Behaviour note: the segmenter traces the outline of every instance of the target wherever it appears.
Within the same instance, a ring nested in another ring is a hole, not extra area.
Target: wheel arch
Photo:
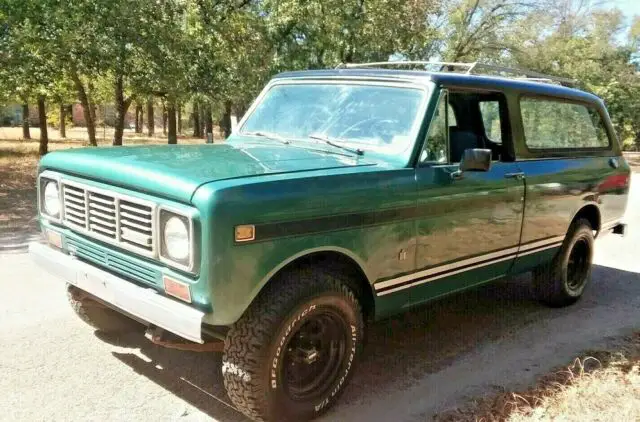
[[[591,225],[594,231],[596,231],[596,238],[599,233],[601,228],[601,214],[600,210],[598,206],[595,202],[592,202],[584,205],[575,212],[570,224],[572,224],[579,219],[586,219]]]
[[[347,249],[335,247],[323,247],[303,251],[288,258],[267,274],[261,282],[258,289],[255,293],[254,298],[270,283],[278,282],[279,276],[288,271],[292,271],[301,267],[316,266],[335,273],[348,275],[344,279],[357,296],[363,309],[365,321],[374,317],[375,311],[375,295],[363,262],[360,258]]]

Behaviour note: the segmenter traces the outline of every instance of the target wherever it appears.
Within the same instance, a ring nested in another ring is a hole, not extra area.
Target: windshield
[[[316,141],[323,140],[338,144],[352,144],[363,150],[384,150],[397,153],[406,150],[415,138],[415,131],[419,125],[418,118],[426,95],[425,91],[417,88],[339,83],[303,83],[299,84],[278,84],[268,90],[241,128],[240,134],[251,135],[267,134],[282,139]]]

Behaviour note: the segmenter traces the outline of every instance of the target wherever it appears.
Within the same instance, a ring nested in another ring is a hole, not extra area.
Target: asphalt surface
[[[527,387],[538,377],[584,351],[608,346],[640,327],[640,223],[640,178],[635,176],[627,216],[630,232],[625,238],[612,235],[598,239],[592,285],[578,304],[566,309],[546,309],[531,298],[528,276],[522,276],[459,294],[374,325],[369,331],[369,343],[351,384],[338,404],[324,419],[328,421],[426,421],[437,413],[463,404],[472,397],[506,389]],[[63,284],[34,266],[26,253],[0,254],[0,421],[55,421],[198,421],[202,420],[241,421],[246,420],[229,405],[223,389],[220,373],[221,356],[169,350],[149,344],[140,331],[117,339],[95,333],[75,316],[67,303]]]

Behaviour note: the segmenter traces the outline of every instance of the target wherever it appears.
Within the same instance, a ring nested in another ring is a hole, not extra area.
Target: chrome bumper
[[[163,296],[149,288],[144,288],[90,265],[41,243],[34,242],[29,245],[30,255],[35,262],[50,273],[116,307],[142,320],[176,334],[184,338],[195,342],[202,343],[201,326],[204,313],[196,309]]]

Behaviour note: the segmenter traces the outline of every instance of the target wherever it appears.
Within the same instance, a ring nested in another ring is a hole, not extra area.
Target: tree
[[[513,48],[510,53],[511,60],[519,66],[571,78],[576,81],[577,87],[594,93],[603,98],[607,104],[615,129],[620,137],[640,144],[640,105],[637,100],[640,94],[640,83],[636,67],[632,62],[633,52],[633,25],[630,30],[628,46],[618,43],[624,29],[622,13],[616,9],[606,11],[597,8],[587,1],[563,0],[545,3],[538,9],[528,14],[512,35],[512,43],[526,48]]]
[[[29,112],[29,107],[28,103],[25,102],[22,106],[22,122],[23,138],[26,139],[31,139],[30,131]]]
[[[506,36],[515,29],[519,21],[524,18],[531,9],[530,3],[519,0],[463,0],[455,2],[451,2],[445,10],[446,22],[441,31],[441,56],[447,61],[456,62],[465,61],[476,61],[483,58],[498,59],[504,51],[510,50],[511,46]]]
[[[147,101],[147,120],[148,136],[150,137],[154,136],[155,123],[153,98],[149,98]]]
[[[55,57],[56,51],[51,44],[41,41],[55,36],[55,28],[48,23],[53,13],[49,3],[45,1],[41,2],[34,0],[6,0],[3,31],[0,41],[0,72],[0,85],[11,92],[14,96],[23,102],[23,135],[29,139],[28,122],[24,121],[29,116],[28,103],[30,99],[37,98],[40,132],[40,154],[44,155],[48,148],[48,140],[45,101],[48,95],[53,91],[55,82],[62,76],[55,64]]]
[[[48,151],[48,139],[47,120],[45,100],[45,96],[41,93],[38,97],[38,107],[39,127],[41,132],[39,146],[39,155],[41,156],[45,155]]]

